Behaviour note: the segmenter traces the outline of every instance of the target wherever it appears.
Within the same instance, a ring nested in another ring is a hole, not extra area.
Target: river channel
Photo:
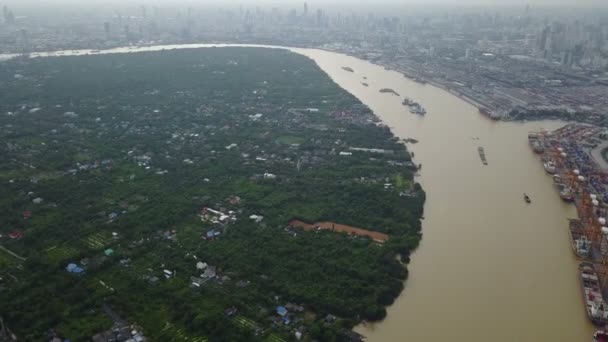
[[[476,108],[442,89],[413,82],[398,73],[356,58],[318,50],[299,51],[310,57],[340,85],[368,105],[399,138],[413,138],[419,140],[419,144],[407,145],[415,154],[415,161],[423,166],[418,179],[427,193],[422,241],[409,266],[410,274],[403,293],[388,310],[388,316],[383,322],[358,326],[356,330],[366,336],[369,342],[404,341],[444,342],[449,341],[488,342],[591,341],[593,330],[585,315],[575,259],[569,243],[567,218],[577,216],[574,207],[561,201],[538,159],[531,151],[527,142],[527,132],[561,127],[563,123],[552,121],[521,123],[492,121],[479,114]],[[429,112],[424,117],[412,114],[400,103],[404,95],[418,102]],[[478,152],[479,146],[484,147],[489,165],[482,165]],[[382,88],[391,88],[402,96],[378,92]],[[524,192],[529,194],[533,202],[528,206],[523,199]],[[354,73],[343,70],[343,65],[352,68]]]
[[[398,73],[353,57],[326,51],[306,49],[292,50],[310,57],[338,84],[367,104],[398,138],[413,138],[419,140],[419,144],[409,144],[407,148],[415,153],[415,162],[424,165],[417,179],[427,192],[422,243],[413,255],[409,267],[410,275],[402,294],[388,310],[388,317],[380,323],[360,325],[356,330],[366,336],[368,342],[412,341],[431,342],[457,341],[468,342],[537,342],[542,341],[587,342],[592,340],[593,328],[585,317],[576,263],[569,244],[567,218],[576,216],[573,206],[562,203],[538,159],[527,145],[527,132],[561,127],[563,123],[552,121],[521,123],[491,121],[479,114],[475,107],[447,92],[433,86],[416,83]],[[199,44],[186,46],[163,46],[113,49],[102,53],[130,52],[182,48],[206,47],[210,45]],[[404,95],[426,107],[427,113],[424,117],[412,114],[401,103]],[[88,54],[90,50],[38,54],[39,56]],[[484,147],[489,165],[482,165],[478,152],[479,146]],[[378,92],[382,88],[391,88],[402,96]],[[533,204],[527,205],[523,200],[523,192],[530,194]],[[355,72],[346,71],[341,67],[351,67]]]

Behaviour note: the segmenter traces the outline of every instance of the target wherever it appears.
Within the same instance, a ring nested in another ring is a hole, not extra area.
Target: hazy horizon
[[[534,6],[551,7],[555,6],[566,7],[608,6],[608,1],[604,0],[489,0],[369,0],[356,1],[350,0],[331,0],[327,1],[312,0],[306,1],[310,7],[341,6],[359,7],[378,6],[417,6],[421,5],[428,6],[460,6],[464,7],[475,6],[496,6],[505,7]],[[88,6],[133,5],[146,5],[150,6],[161,5],[187,5],[199,7],[214,6],[237,7],[241,5],[251,5],[287,7],[300,6],[304,4],[305,0],[240,0],[236,2],[229,3],[219,0],[191,1],[193,0],[89,0],[85,2],[78,0],[7,0],[0,1],[0,5],[6,5],[18,7],[23,6],[57,6],[66,5],[84,7]]]

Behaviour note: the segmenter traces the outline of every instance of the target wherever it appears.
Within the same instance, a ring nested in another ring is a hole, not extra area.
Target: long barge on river
[[[488,165],[488,162],[486,156],[485,151],[483,147],[478,147],[478,152],[481,160],[484,165]]]

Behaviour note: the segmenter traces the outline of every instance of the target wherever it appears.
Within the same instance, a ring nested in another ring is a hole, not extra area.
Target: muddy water
[[[415,155],[415,161],[424,165],[419,179],[427,193],[422,244],[412,256],[410,275],[403,293],[388,310],[388,316],[383,322],[359,326],[356,330],[368,337],[367,342],[409,341],[518,342],[561,341],[567,342],[590,341],[593,330],[584,313],[576,266],[569,244],[566,218],[575,216],[574,208],[561,202],[540,163],[527,146],[527,132],[543,129],[555,129],[562,125],[558,122],[498,123],[483,118],[473,106],[438,88],[414,83],[397,73],[352,57],[318,50],[293,49],[310,57],[341,86],[366,103],[401,138],[416,138],[420,143],[407,146]],[[411,114],[401,104],[402,97],[379,93],[380,88],[389,88],[422,104],[429,113],[424,117]],[[213,45],[198,44],[111,49],[99,53],[114,53],[183,48],[209,47]],[[82,55],[98,53],[90,50],[35,54],[41,56]],[[489,164],[483,167],[478,154],[478,146],[484,146]],[[527,206],[522,199],[524,191],[531,196],[533,203]],[[343,70],[343,66],[354,68],[354,74]]]
[[[352,57],[316,50],[302,51],[311,57],[341,86],[362,100],[401,138],[416,138],[420,143],[407,146],[415,155],[415,162],[424,165],[419,179],[427,193],[422,244],[412,256],[410,275],[403,293],[388,310],[388,316],[383,322],[359,326],[356,330],[368,337],[367,342],[404,341],[530,342],[547,341],[591,341],[593,330],[585,315],[578,281],[577,264],[571,252],[567,230],[567,217],[575,217],[574,207],[561,202],[542,166],[527,144],[527,133],[534,130],[559,128],[563,124],[558,122],[498,123],[482,117],[473,106],[438,88],[413,82],[397,73]],[[397,95],[379,93],[380,88],[389,88],[422,104],[428,112],[424,118],[410,113]],[[483,167],[478,154],[478,146],[484,146],[489,165]],[[528,193],[533,201],[531,205],[524,204],[523,192]],[[343,71],[342,66],[354,68],[354,73]]]

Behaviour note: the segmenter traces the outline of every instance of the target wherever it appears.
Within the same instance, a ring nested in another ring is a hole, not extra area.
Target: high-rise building
[[[304,2],[304,16],[307,16],[308,14],[308,6],[307,2]]]
[[[316,14],[316,24],[319,28],[320,27],[323,25],[323,17],[324,15],[322,10],[321,9],[317,9]]]
[[[5,5],[4,7],[3,5],[3,18],[4,23],[8,25],[12,25],[15,24],[15,17],[13,12]]]
[[[110,23],[108,22],[104,22],[104,28],[105,38],[108,39],[110,38]]]
[[[537,44],[536,48],[539,53],[539,55],[544,55],[545,47],[546,49],[547,42],[549,39],[549,30],[550,30],[549,26],[544,26],[538,35],[537,40]]]
[[[28,53],[29,51],[29,43],[28,39],[27,30],[25,29],[20,29],[20,37],[22,48],[24,53]]]

